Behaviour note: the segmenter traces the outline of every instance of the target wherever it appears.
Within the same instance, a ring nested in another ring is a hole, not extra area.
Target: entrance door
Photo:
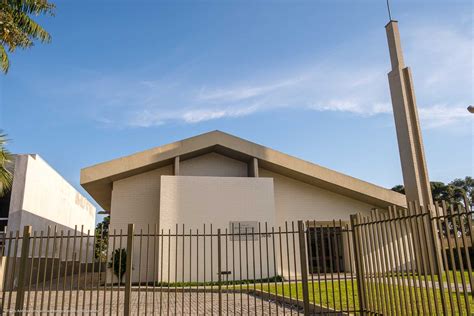
[[[309,254],[308,254],[310,270],[313,273],[331,273],[344,272],[344,253],[341,229],[340,227],[310,227],[308,236]]]

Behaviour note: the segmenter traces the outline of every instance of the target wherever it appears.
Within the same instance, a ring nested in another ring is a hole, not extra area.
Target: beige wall
[[[121,230],[125,237],[127,233],[127,225],[131,223],[135,224],[135,232],[138,236],[142,231],[145,235],[149,230],[152,234],[159,225],[160,194],[161,180],[161,175],[171,175],[174,168],[171,165],[113,182],[111,212],[110,233],[113,234],[115,228],[117,235]],[[142,239],[142,265],[146,266],[146,248],[149,248],[148,268],[149,274],[145,274],[145,268],[142,268],[143,272],[143,278],[146,276],[151,279],[157,264],[155,259],[155,267],[153,267],[153,255],[158,255],[153,250],[158,248],[158,243],[157,238],[145,238]],[[139,279],[135,275],[138,270],[138,262],[140,247],[140,239],[136,236],[134,244],[134,277],[133,282]],[[116,237],[109,240],[109,258],[111,254],[113,245],[115,238],[115,249],[120,249],[120,238]],[[117,281],[117,279],[109,267],[107,275],[107,279]],[[122,238],[122,248],[126,248],[126,237]]]
[[[171,165],[165,167],[120,180],[113,183],[112,200],[111,221],[110,225],[111,231],[122,229],[126,232],[127,224],[134,223],[135,227],[138,232],[142,229],[146,230],[148,225],[153,226],[149,229],[154,229],[154,225],[159,223],[160,195],[161,175],[171,175],[173,171]]]
[[[304,220],[331,221],[335,219],[349,220],[350,214],[359,213],[368,214],[374,206],[333,192],[286,177],[264,169],[259,168],[260,177],[273,178],[276,224],[283,226],[285,221]],[[131,222],[135,223],[137,229],[146,229],[148,224],[154,224],[159,222],[161,175],[172,175],[172,165],[117,181],[113,183],[111,228],[126,229],[126,225]],[[207,174],[222,176],[226,174],[245,174],[247,170],[246,164],[217,154],[209,154],[182,162],[180,168],[181,175],[200,174],[199,168],[203,167]],[[210,205],[214,205],[216,201],[210,198],[204,200]],[[174,228],[174,223],[182,223],[178,217],[171,220]],[[208,220],[200,217],[200,225]],[[232,212],[226,211],[226,216],[232,216]]]
[[[264,169],[260,168],[259,173],[260,177],[272,177],[274,180],[274,186],[275,204],[277,225],[284,226],[285,221],[304,220],[331,221],[334,219],[349,220],[351,214],[357,213],[368,214],[374,206],[369,204],[364,203],[333,192],[286,177]]]
[[[170,165],[165,167],[120,180],[113,182],[111,214],[111,229],[126,229],[128,223],[133,222],[137,230],[141,229],[147,229],[148,224],[153,225],[159,222],[161,175],[173,175],[173,166]],[[241,177],[247,177],[247,164],[215,153],[210,153],[180,162],[180,175],[189,176]]]
[[[210,153],[191,159],[185,160],[180,162],[180,175],[185,176],[203,176],[226,177],[247,177],[248,168],[246,163],[215,153]]]
[[[374,206],[309,184],[304,183],[264,169],[259,167],[259,177],[273,177],[274,185],[274,189],[276,216],[277,225],[284,230],[286,220],[288,224],[290,230],[294,221],[294,227],[297,227],[296,220],[323,222],[327,221],[340,220],[347,222],[350,220],[350,215],[355,213],[368,214]],[[348,248],[351,241],[347,241],[346,234],[344,234],[343,242],[345,267],[349,268],[350,265],[348,252]],[[294,274],[295,268],[291,261],[289,270],[286,262],[284,259],[283,275],[288,276],[289,271]],[[300,264],[299,257],[297,257],[296,264],[296,272],[299,276],[299,270]],[[290,241],[290,253],[293,253],[293,247]],[[296,248],[298,252],[298,242],[296,239]],[[282,256],[286,257],[285,252]]]
[[[198,227],[201,233],[205,222],[208,231],[212,222],[215,233],[218,227],[224,230],[229,227],[229,221],[249,221],[269,222],[269,229],[274,225],[277,232],[280,225],[284,231],[285,221],[289,221],[289,231],[293,220],[296,230],[298,220],[332,221],[340,219],[347,222],[351,214],[357,213],[368,214],[374,206],[330,191],[289,178],[262,168],[259,169],[260,178],[247,178],[247,164],[216,154],[208,154],[180,162],[180,176],[173,176],[173,166],[169,166],[117,181],[113,183],[111,228],[123,228],[126,232],[126,225],[131,222],[135,223],[137,235],[150,224],[153,232],[155,224],[159,222],[165,233],[174,232],[177,222],[181,233],[183,223],[188,234],[190,227],[194,233]],[[154,250],[163,251],[165,263],[167,261],[167,251],[171,250],[170,267],[170,279],[174,281],[174,270],[175,236],[171,240],[171,245],[168,250],[168,236],[163,239],[163,247],[157,247],[161,240],[155,241],[152,237],[146,246],[147,238],[142,239],[142,261],[139,263],[139,238],[135,240],[134,269],[133,281],[138,281],[138,268],[141,264],[141,279],[144,280],[146,271],[145,252],[149,248],[148,279],[153,273]],[[198,248],[200,253],[200,275],[199,280],[203,280],[205,270],[207,275],[206,279],[210,280],[210,261],[214,266],[214,275],[217,268],[216,255],[210,256],[210,240],[206,241],[207,252],[206,257],[207,262],[204,266],[203,244],[189,247],[189,239],[185,239],[184,247],[181,237],[178,241],[178,257],[181,259],[183,248],[188,259],[190,250],[194,261]],[[288,268],[286,250],[283,248],[283,274],[295,273],[299,274],[300,263],[298,257],[295,268],[293,259]],[[184,275],[185,281],[196,280],[196,271],[192,270],[191,277],[186,265]],[[289,234],[289,253],[292,259],[293,250],[293,235]],[[180,282],[182,263],[178,258],[178,273],[176,277]],[[166,263],[161,282],[167,279]],[[239,271],[233,271],[235,278],[240,278]],[[344,249],[347,253],[348,242],[344,240]],[[296,236],[295,247],[298,254],[298,241]],[[278,264],[276,272],[281,274],[281,268]],[[271,266],[270,276],[274,274],[272,262]],[[280,263],[280,254],[276,253],[276,258]],[[216,251],[215,239],[212,251]],[[350,264],[346,256],[346,268]],[[266,270],[261,272],[266,276]],[[285,236],[282,243],[286,243]]]

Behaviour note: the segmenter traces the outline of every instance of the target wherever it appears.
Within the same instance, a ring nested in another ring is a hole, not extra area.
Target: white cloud
[[[452,124],[469,124],[474,122],[474,116],[467,111],[467,106],[461,105],[456,106],[438,105],[433,105],[435,106],[420,108],[419,111],[420,119],[427,124],[422,127],[428,128],[432,128],[445,127]]]
[[[253,106],[234,107],[222,108],[218,107],[214,108],[207,108],[187,109],[170,112],[156,111],[144,110],[140,112],[135,112],[133,116],[128,120],[127,124],[131,126],[142,127],[158,126],[164,124],[170,120],[181,120],[187,123],[197,123],[217,119],[229,117],[230,118],[243,116],[251,114],[258,110],[258,105],[251,105]]]
[[[175,73],[170,77],[163,76],[157,79],[102,77],[86,80],[71,88],[79,95],[87,95],[87,102],[93,104],[92,111],[97,119],[105,124],[146,127],[165,124],[170,121],[180,121],[191,124],[217,119],[242,117],[261,111],[270,111],[276,108],[296,108],[326,111],[346,112],[361,116],[371,116],[391,113],[391,105],[387,75],[389,68],[388,53],[385,42],[374,42],[369,35],[367,40],[362,41],[354,39],[341,47],[334,53],[316,63],[295,69],[291,73],[273,72],[265,77],[240,78],[238,83],[229,82],[225,84],[206,82],[191,72],[180,75]],[[407,64],[412,66],[420,116],[424,127],[432,128],[447,127],[469,119],[466,107],[472,100],[472,69],[473,43],[471,31],[447,25],[439,26],[418,22],[418,24],[400,26]],[[375,57],[362,52],[366,47],[374,47]],[[354,50],[362,53],[354,59]]]
[[[278,82],[272,83],[268,85],[254,86],[247,86],[224,89],[218,89],[214,90],[202,89],[199,94],[198,98],[202,100],[219,101],[225,101],[227,102],[238,101],[261,96],[271,93],[278,89],[282,89],[293,86],[302,81],[303,79],[293,78]]]
[[[238,117],[248,115],[253,113],[258,110],[258,106],[250,106],[248,107],[237,108],[217,109],[201,109],[186,111],[182,114],[182,118],[185,122],[190,123],[196,123],[209,120],[227,117]]]
[[[311,106],[310,108],[315,110],[322,111],[329,111],[348,112],[364,116],[371,116],[379,114],[390,113],[391,111],[391,105],[388,103],[377,103],[365,104],[355,100],[345,99],[333,99],[323,104]]]
[[[455,104],[459,102],[471,102],[473,94],[473,50],[472,23],[470,29],[464,30],[449,26],[439,26],[415,28],[411,31],[407,33],[407,55],[410,65],[412,65],[417,93],[420,98],[431,100],[428,102],[438,103]]]

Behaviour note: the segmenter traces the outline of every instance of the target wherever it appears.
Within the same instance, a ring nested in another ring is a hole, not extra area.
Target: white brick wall
[[[262,231],[264,227],[264,222],[268,222],[269,227],[274,227],[275,217],[273,191],[273,183],[272,179],[232,177],[193,177],[185,176],[173,177],[162,176],[160,219],[161,227],[167,232],[170,228],[172,235],[175,231],[175,224],[179,223],[178,230],[182,234],[182,224],[185,224],[185,230],[188,234],[190,228],[194,234],[198,228],[201,235],[203,231],[203,225],[206,224],[206,233],[210,233],[210,224],[213,224],[213,233],[216,234],[219,227],[224,235],[229,226],[231,221],[253,221],[262,223]],[[195,268],[190,279],[188,261],[185,262],[184,279],[195,281],[210,281],[212,276],[216,281],[217,261],[217,237],[213,238],[213,256],[210,255],[211,247],[211,239],[207,237],[205,243],[201,236],[198,248],[195,244],[197,238],[193,237],[192,254],[193,266],[197,268],[196,261],[196,255],[199,251],[199,280]],[[164,239],[164,262],[170,262],[163,269],[163,280],[167,282],[168,268],[172,279],[175,274],[175,238],[172,238],[169,247],[167,237]],[[228,267],[232,272],[232,279],[248,278],[245,271],[247,264],[244,254],[239,265],[237,259],[235,269]],[[263,266],[261,272],[259,266],[255,267],[256,276],[274,275],[273,253],[268,254],[269,266],[269,271]],[[180,238],[178,245],[178,254],[177,269],[178,281],[182,278],[182,272],[181,252],[183,248]],[[240,247],[248,247],[247,250],[258,249],[258,241],[249,241],[240,243]],[[188,260],[190,248],[188,238],[184,246],[184,251]],[[228,263],[232,260],[231,249],[228,251]],[[235,254],[239,251],[239,244],[235,242]],[[204,242],[207,250],[205,264],[204,260]],[[237,267],[243,267],[242,277]],[[222,243],[225,243],[226,238],[222,236]],[[168,250],[172,254],[168,260]],[[229,237],[227,243],[232,244]],[[211,264],[214,270],[212,274]]]
[[[203,224],[214,224],[215,229],[219,228],[223,229],[228,228],[230,221],[268,221],[270,226],[274,224],[275,217],[273,191],[273,181],[269,179],[233,177],[218,177],[162,176],[160,226],[166,230],[169,228],[174,229],[176,224],[186,224],[186,228],[201,229]]]

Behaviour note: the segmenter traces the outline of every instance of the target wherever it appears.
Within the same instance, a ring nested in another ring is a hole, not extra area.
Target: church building
[[[368,214],[372,209],[386,209],[390,205],[405,206],[405,196],[390,190],[340,173],[219,131],[207,133],[86,168],[81,171],[81,184],[110,216],[110,232],[127,232],[127,224],[134,223],[136,233],[159,232],[169,233],[210,232],[211,223],[215,233],[218,228],[240,238],[244,233],[258,232],[259,227],[285,231],[293,229],[297,220],[308,221],[306,226],[316,230],[320,227],[330,225],[334,234],[326,234],[326,249],[337,247],[338,251],[328,252],[324,258],[328,262],[340,262],[336,265],[328,263],[324,272],[336,272],[328,268],[338,266],[342,272],[351,265],[348,240],[341,233],[349,222],[350,215],[356,213]],[[201,242],[197,251],[203,253],[204,247],[213,248],[206,240],[206,246]],[[139,265],[139,256],[134,252],[133,265]],[[238,269],[232,272],[235,278],[243,278]],[[174,275],[174,259],[170,258],[171,275]],[[167,245],[172,255],[177,249],[172,245]],[[205,268],[209,277],[212,273],[208,264]],[[288,272],[292,269],[285,264],[283,270]],[[188,254],[189,245],[183,247]],[[271,269],[265,273],[277,273]],[[133,281],[138,281],[138,276],[134,276]],[[312,249],[319,245],[311,244]]]

